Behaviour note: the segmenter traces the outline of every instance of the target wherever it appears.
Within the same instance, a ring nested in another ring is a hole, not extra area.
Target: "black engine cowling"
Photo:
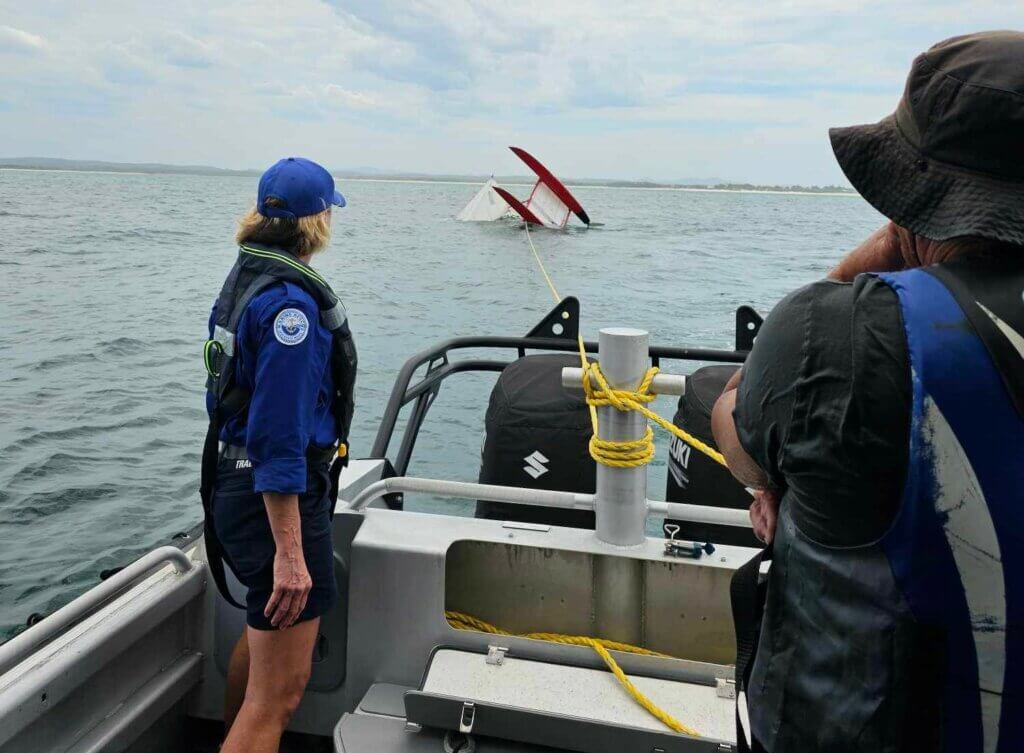
[[[557,354],[541,354],[522,357],[504,369],[492,391],[485,421],[486,431],[483,445],[479,479],[481,483],[584,493],[592,493],[595,488],[596,466],[589,454],[588,445],[592,432],[589,414],[582,392],[565,390],[561,382],[561,368],[580,365],[577,356]],[[479,501],[475,516],[483,518],[586,528],[594,528],[594,512]]]
[[[670,444],[666,490],[667,501],[747,510],[753,499],[742,485],[734,479],[727,469],[674,436]],[[715,448],[711,428],[711,411],[726,384],[738,367],[730,365],[714,365],[698,369],[687,379],[686,392],[680,399],[673,423]],[[676,524],[681,527],[675,538],[686,541],[709,542],[750,546],[761,546],[749,529],[687,522],[668,519],[665,524]]]

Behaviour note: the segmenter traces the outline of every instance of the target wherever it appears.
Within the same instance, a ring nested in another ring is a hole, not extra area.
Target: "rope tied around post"
[[[657,396],[650,392],[651,384],[659,369],[655,367],[650,368],[635,390],[612,390],[597,364],[589,362],[587,358],[582,335],[578,335],[577,341],[583,374],[583,386],[590,413],[593,432],[589,447],[591,456],[596,462],[607,466],[624,468],[645,466],[655,457],[654,433],[648,425],[644,438],[636,440],[620,441],[600,439],[598,431],[597,407],[611,406],[620,411],[637,411],[671,434],[724,467],[728,466],[724,456],[707,444],[646,407]],[[531,251],[557,305],[562,299],[532,240],[528,222],[525,229]]]
[[[612,467],[638,467],[648,464],[654,456],[653,432],[648,425],[644,438],[625,442],[599,439],[595,407],[611,406],[620,411],[636,411],[723,466],[727,463],[721,453],[645,406],[657,397],[649,391],[654,377],[660,370],[656,367],[649,368],[636,390],[617,390],[611,388],[601,371],[598,363],[583,362],[583,387],[587,403],[591,408],[593,434],[590,444],[590,453],[596,462]]]

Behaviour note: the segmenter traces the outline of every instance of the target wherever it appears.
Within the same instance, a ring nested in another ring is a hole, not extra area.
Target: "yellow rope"
[[[721,465],[726,466],[725,458],[721,453],[645,406],[657,397],[649,392],[654,376],[660,371],[655,367],[649,369],[636,390],[611,390],[597,363],[588,362],[582,335],[578,334],[577,340],[583,375],[583,386],[590,413],[592,426],[592,436],[589,447],[590,453],[595,461],[607,466],[624,468],[645,466],[653,459],[655,452],[653,431],[648,427],[643,438],[638,440],[620,441],[601,439],[598,430],[597,407],[611,406],[620,411],[634,411],[638,412],[684,442]],[[557,303],[561,302],[562,298],[552,280],[532,240],[529,223],[525,223],[526,235],[533,255]]]
[[[597,363],[588,363],[584,368],[583,386],[589,406],[610,406],[620,411],[636,411],[725,467],[726,463],[724,455],[645,406],[656,397],[649,392],[654,376],[659,372],[656,367],[649,368],[636,390],[615,390],[609,386]],[[591,441],[591,454],[597,462],[618,467],[632,467],[644,465],[654,456],[653,433],[648,426],[644,439],[627,442],[616,442],[605,440]],[[642,449],[636,447],[637,443],[646,444]],[[595,428],[594,439],[598,436]]]
[[[504,630],[471,615],[455,611],[446,611],[445,616],[450,625],[457,630],[468,630],[504,636],[512,636],[566,644],[590,647],[599,655],[623,687],[638,704],[673,731],[700,738],[700,732],[680,722],[657,706],[635,687],[609,652],[609,649],[629,653],[666,658],[672,658],[667,655],[632,645],[603,639],[543,632],[516,634]]]
[[[525,223],[526,235],[533,255],[547,284],[553,295],[556,305],[562,301],[562,297],[559,293],[552,279],[548,273],[537,251],[530,234],[529,223]]]

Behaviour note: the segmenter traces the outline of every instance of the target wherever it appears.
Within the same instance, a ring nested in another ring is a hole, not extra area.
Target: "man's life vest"
[[[223,569],[222,551],[213,526],[211,507],[216,481],[221,429],[226,421],[247,407],[251,396],[247,390],[236,382],[236,336],[239,323],[249,302],[268,287],[281,282],[290,282],[304,289],[319,307],[321,324],[333,334],[330,363],[334,392],[331,409],[337,425],[339,436],[338,453],[331,466],[332,497],[336,502],[340,472],[348,458],[348,436],[354,409],[353,394],[357,365],[357,355],[347,320],[346,308],[322,276],[295,256],[275,248],[254,244],[240,246],[238,259],[228,275],[217,300],[213,336],[204,346],[204,362],[208,373],[207,390],[211,398],[210,420],[203,451],[200,491],[205,511],[205,540],[211,572],[221,592],[230,603],[240,606],[228,592]]]
[[[736,605],[737,579],[733,585],[739,652],[737,672],[741,750],[752,738],[754,751],[825,751],[1007,753],[1024,749],[1024,342],[1024,260],[972,260],[878,276],[898,294],[911,365],[912,397],[909,462],[901,505],[889,530],[877,542],[854,548],[827,547],[804,536],[783,503],[777,527],[763,617],[758,632],[741,623],[752,615]]]

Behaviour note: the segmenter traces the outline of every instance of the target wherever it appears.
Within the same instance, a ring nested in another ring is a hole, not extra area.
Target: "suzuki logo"
[[[550,461],[539,451],[535,451],[531,454],[523,459],[527,463],[522,469],[535,480],[550,470],[544,465]]]

